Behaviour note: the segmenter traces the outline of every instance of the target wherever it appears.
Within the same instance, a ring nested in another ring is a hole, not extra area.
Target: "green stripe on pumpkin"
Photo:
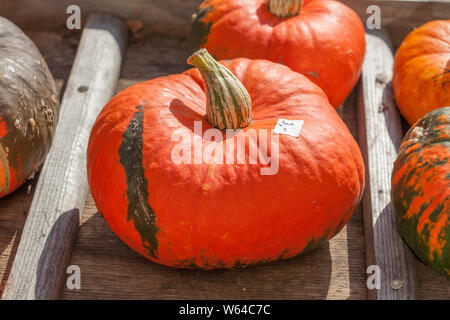
[[[207,42],[208,36],[213,22],[207,23],[206,24],[203,20],[211,9],[210,7],[205,7],[196,14],[191,27],[190,35],[190,39],[192,50],[193,52],[199,49]]]
[[[148,185],[143,164],[143,105],[138,105],[137,110],[123,134],[123,139],[119,150],[120,162],[125,170],[127,186],[128,211],[128,215],[127,219],[133,221],[136,229],[141,237],[142,243],[147,253],[152,257],[157,258],[158,242],[156,236],[158,229],[156,225],[156,217],[154,212],[149,203]]]

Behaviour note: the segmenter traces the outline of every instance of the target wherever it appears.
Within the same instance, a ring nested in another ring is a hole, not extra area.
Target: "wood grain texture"
[[[391,24],[403,23],[413,21],[420,23],[424,23],[431,20],[438,19],[448,19],[449,15],[450,15],[449,0],[339,0],[353,9],[361,17],[367,17],[371,14],[367,13],[367,8],[372,5],[380,6],[382,19],[381,18],[382,24],[384,26]]]
[[[43,166],[12,268],[1,299],[54,299],[59,297],[60,285],[57,280],[63,280],[65,268],[69,259],[79,222],[78,210],[82,210],[88,191],[85,163],[86,147],[91,127],[99,112],[112,95],[118,78],[127,35],[125,26],[122,20],[108,15],[95,14],[90,17],[82,36],[72,70],[62,102],[59,122],[52,147]]]
[[[361,210],[356,211],[348,225],[334,238],[328,244],[313,252],[293,259],[244,269],[205,271],[179,270],[155,264],[138,255],[115,236],[103,219],[98,213],[92,198],[88,197],[76,246],[70,263],[81,268],[81,291],[64,289],[62,299],[366,299],[364,246]],[[191,67],[184,63],[189,54],[187,41],[162,37],[153,37],[141,44],[129,45],[117,89],[119,91],[139,81],[182,71]],[[346,105],[338,111],[356,136],[356,97],[354,93]]]
[[[366,25],[367,18],[372,14],[367,12],[367,8],[372,5],[377,5],[381,10],[381,26],[382,30],[388,32],[394,48],[397,48],[406,35],[416,28],[431,20],[446,19],[450,18],[450,0],[340,0],[355,10]]]
[[[388,37],[384,32],[377,31],[366,33],[367,51],[363,69],[358,106],[360,135],[360,142],[366,165],[366,188],[363,200],[363,207],[365,222],[366,248],[368,265],[378,265],[381,270],[381,287],[375,294],[374,290],[369,290],[369,298],[397,300],[398,299],[416,299],[416,283],[414,263],[414,257],[397,232],[390,195],[392,166],[402,139],[403,133],[399,115],[394,102],[390,82],[392,78],[393,58],[392,48]],[[403,284],[400,290],[393,290],[389,283],[393,280],[401,280]]]
[[[82,23],[88,14],[94,12],[103,12],[113,14],[121,17],[126,20],[140,20],[144,25],[144,29],[141,31],[145,34],[151,34],[161,33],[176,36],[186,36],[189,32],[189,28],[191,21],[191,17],[201,2],[201,0],[128,0],[125,4],[123,0],[98,0],[94,1],[90,0],[41,0],[37,1],[33,0],[2,0],[0,3],[0,11],[4,16],[8,17],[14,22],[28,29],[55,29],[64,27],[69,14],[66,14],[67,7],[71,5],[78,5],[81,10]]]
[[[419,260],[415,259],[416,274],[419,296],[420,300],[450,300],[450,281],[446,278],[429,267]]]
[[[4,289],[10,272],[25,223],[29,207],[31,203],[37,179],[33,179],[28,181],[15,192],[1,199],[0,200],[0,298]]]
[[[83,22],[88,13],[99,11],[106,12],[118,15],[128,20],[140,20],[144,26],[142,30],[143,35],[154,34],[166,34],[174,36],[187,36],[190,30],[191,16],[197,9],[202,0],[129,0],[125,6],[121,0],[55,0],[1,0],[0,5],[0,13],[25,28],[38,30],[49,29],[55,30],[65,26],[67,17],[66,10],[68,6],[74,4],[81,8]],[[414,28],[428,21],[436,19],[448,19],[450,12],[449,0],[340,0],[356,11],[364,22],[368,18],[367,8],[371,5],[377,5],[381,8],[382,16],[382,26],[391,32],[395,48],[404,36]]]

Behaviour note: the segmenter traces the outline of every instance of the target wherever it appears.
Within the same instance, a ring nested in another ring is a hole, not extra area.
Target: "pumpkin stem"
[[[212,57],[206,49],[201,49],[190,56],[187,62],[197,68],[201,74],[205,84],[205,93],[207,97],[207,104],[206,108],[208,121],[212,126],[222,130],[229,129],[235,129],[247,127],[253,121],[252,114],[251,98],[243,84],[226,68]]]
[[[268,0],[267,5],[268,10],[273,14],[281,18],[296,16],[300,13],[304,1],[302,0]]]

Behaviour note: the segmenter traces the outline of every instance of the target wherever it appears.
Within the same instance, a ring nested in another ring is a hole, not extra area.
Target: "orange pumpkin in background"
[[[411,126],[417,121],[429,112],[436,109],[450,105],[450,20],[438,20],[427,23],[411,32],[404,40],[396,53],[394,65],[393,86],[396,102],[401,113]]]
[[[101,112],[91,132],[87,156],[87,171],[92,194],[99,211],[116,234],[132,248],[152,261],[174,267],[211,269],[225,267],[229,268],[289,258],[312,249],[324,243],[339,232],[348,221],[361,198],[364,185],[364,169],[362,157],[357,144],[344,123],[329,103],[323,91],[305,77],[285,66],[264,60],[237,59],[218,63],[204,49],[190,57],[189,62],[198,67],[183,73],[155,79],[129,87],[113,98]],[[268,143],[268,154],[280,164],[274,173],[261,174],[270,164],[250,163],[250,154],[261,149],[261,142],[278,139],[277,144]],[[280,118],[304,121],[300,137],[272,133]],[[214,160],[196,162],[195,155],[199,152],[204,155],[212,146],[215,154],[224,154]],[[173,160],[179,146],[184,148],[182,154],[188,161],[181,163]],[[236,161],[239,154],[237,145],[242,137],[246,152],[241,154],[241,163]],[[218,135],[215,140],[208,140],[205,136],[214,126]],[[242,128],[229,138],[222,129]],[[228,149],[219,143],[233,141],[235,147]],[[176,132],[183,134],[183,139],[173,137]],[[196,149],[195,141],[201,141],[200,149]],[[196,134],[196,123],[202,126]],[[231,155],[231,164],[227,159]]]
[[[265,59],[283,64],[304,75],[324,90],[335,109],[342,104],[358,80],[361,72],[365,51],[365,37],[363,24],[357,14],[351,9],[339,1],[322,0],[207,0],[201,4],[191,29],[191,37],[194,48],[206,48],[216,59],[229,59],[243,57],[254,59]]]

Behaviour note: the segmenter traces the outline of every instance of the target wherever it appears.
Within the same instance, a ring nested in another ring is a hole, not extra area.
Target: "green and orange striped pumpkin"
[[[13,192],[23,184],[31,176],[37,171],[43,162],[50,148],[56,129],[59,111],[59,100],[53,77],[44,59],[35,45],[17,26],[6,18],[0,17],[0,198]]]
[[[450,107],[444,107],[430,112],[418,121],[408,132],[403,141],[397,158],[395,162],[392,177],[392,199],[400,232],[407,243],[420,259],[450,279]]]

